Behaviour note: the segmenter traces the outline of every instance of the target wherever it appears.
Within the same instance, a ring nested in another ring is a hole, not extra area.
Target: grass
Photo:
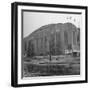
[[[80,75],[80,58],[79,57],[75,57],[67,56],[62,58],[62,57],[57,56],[58,58],[58,60],[53,57],[52,56],[52,60],[50,62],[48,58],[43,58],[45,57],[39,58],[25,58],[24,61],[24,69],[23,72],[24,70],[23,76],[26,77],[30,77],[45,76],[50,76],[65,75]]]

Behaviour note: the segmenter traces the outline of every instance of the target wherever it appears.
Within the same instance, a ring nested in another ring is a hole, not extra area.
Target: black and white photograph
[[[48,12],[48,13],[43,12],[27,11],[23,11],[22,16],[23,14],[23,26],[22,24],[23,29],[23,33],[22,46],[22,62],[23,66],[22,75],[24,77],[31,77],[44,76],[63,75],[80,75],[80,39],[81,21],[81,13],[72,13],[64,12],[52,13]]]
[[[55,8],[55,5],[41,4],[36,4],[18,3],[14,3],[13,7],[14,12],[17,12],[16,17],[13,17],[13,24],[15,21],[15,27],[17,30],[16,35],[17,33],[17,47],[15,52],[17,52],[16,54],[17,60],[15,64],[17,63],[17,70],[15,69],[16,74],[13,75],[17,78],[16,84],[17,83],[22,85],[26,84],[27,85],[33,85],[37,83],[41,83],[45,84],[52,83],[63,83],[63,85],[65,81],[66,83],[75,82],[82,82],[87,81],[86,78],[86,59],[86,48],[85,50],[86,44],[86,34],[87,30],[86,19],[86,14],[87,7],[71,6],[66,5],[66,7],[62,5],[57,5]],[[16,8],[15,10],[14,8],[15,6]]]

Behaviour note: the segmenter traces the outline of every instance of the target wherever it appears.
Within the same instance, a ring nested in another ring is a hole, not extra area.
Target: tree
[[[66,48],[68,48],[68,35],[67,31],[64,31],[64,32],[65,44]]]
[[[27,49],[27,45],[25,41],[24,43],[24,49],[26,52]]]
[[[29,57],[33,57],[34,55],[34,51],[33,53],[34,49],[33,45],[31,41],[28,42],[28,43],[27,56]]]
[[[70,55],[72,52],[72,45],[70,44],[68,44],[68,48],[67,48],[69,52]]]
[[[49,40],[49,58],[51,62],[51,42]]]
[[[50,62],[51,60],[52,55],[55,55],[55,46],[54,37],[54,33],[50,35],[49,44],[49,58]]]
[[[55,55],[55,44],[54,40],[56,40],[54,38],[54,34],[51,34],[51,37],[49,43],[50,47],[49,45],[51,55]]]
[[[24,51],[23,52],[25,53],[23,53],[25,57],[27,54],[27,45],[25,40],[24,43],[23,49]]]
[[[68,50],[72,50],[72,45],[70,44],[68,44]]]

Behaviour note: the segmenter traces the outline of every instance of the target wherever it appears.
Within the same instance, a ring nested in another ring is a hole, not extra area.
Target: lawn
[[[80,75],[80,57],[73,57],[68,55],[66,56],[52,56],[52,58],[50,62],[49,57],[45,56],[39,56],[31,58],[24,58],[23,61],[24,61],[23,64],[23,77],[30,77],[45,76],[52,76],[63,75],[61,76],[66,75]]]

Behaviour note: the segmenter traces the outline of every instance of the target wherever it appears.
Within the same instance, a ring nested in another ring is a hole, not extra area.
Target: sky
[[[81,26],[81,22],[82,18],[81,20],[81,14],[67,14],[53,13],[38,12],[25,12],[27,11],[23,12],[23,37],[29,36],[28,35],[36,30],[42,26],[49,24],[62,23],[70,22],[74,24],[76,26],[80,28]]]

